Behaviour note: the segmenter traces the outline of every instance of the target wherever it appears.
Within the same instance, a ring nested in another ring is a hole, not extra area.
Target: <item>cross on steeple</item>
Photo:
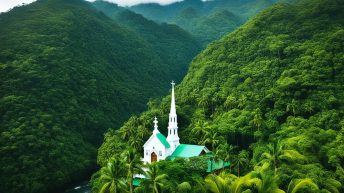
[[[159,133],[158,126],[158,122],[156,116],[155,117],[153,122],[154,124],[154,129],[153,133],[155,134]]]
[[[158,128],[158,124],[157,126],[158,122],[156,116],[155,117],[155,118],[153,122],[154,124],[154,128],[158,129],[156,128]]]

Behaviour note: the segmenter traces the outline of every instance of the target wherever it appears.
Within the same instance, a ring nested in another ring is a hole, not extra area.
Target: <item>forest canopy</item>
[[[344,22],[344,2],[337,0],[304,0],[294,5],[282,3],[274,5],[260,13],[238,29],[210,45],[194,59],[185,78],[177,87],[176,93],[179,133],[182,143],[200,144],[204,138],[215,139],[206,145],[214,151],[222,144],[232,145],[235,149],[227,152],[233,163],[234,174],[243,182],[252,179],[259,179],[261,183],[271,184],[270,192],[281,189],[288,192],[292,190],[306,192],[343,192],[344,172],[343,138],[344,126]],[[150,101],[150,109],[139,116],[132,117],[117,131],[112,130],[105,135],[105,140],[98,152],[98,164],[105,166],[112,157],[117,155],[119,149],[128,146],[128,142],[141,140],[136,147],[140,147],[149,137],[154,116],[158,116],[160,131],[166,135],[170,96],[164,98]],[[201,175],[205,179],[205,183],[225,182],[222,187],[233,186],[236,178],[227,174],[206,177]],[[183,176],[168,179],[160,190],[164,192],[177,191],[177,184],[183,183]],[[240,190],[247,192],[260,192],[253,183],[249,183]],[[190,184],[196,187],[196,182],[188,178]],[[127,140],[121,140],[121,136],[125,136]],[[165,174],[172,175],[165,170]]]
[[[39,0],[31,4],[19,7],[0,15],[0,185],[0,192],[48,192],[57,191],[70,183],[87,178],[96,166],[96,149],[103,139],[104,133],[109,127],[118,127],[131,115],[143,111],[146,107],[146,103],[150,97],[158,97],[167,91],[169,85],[163,84],[173,79],[180,80],[185,73],[188,64],[199,50],[199,45],[189,34],[176,26],[159,26],[153,23],[160,31],[169,30],[171,35],[168,41],[152,44],[149,39],[131,29],[135,24],[124,27],[93,7],[87,2],[80,0]],[[160,52],[169,49],[174,52]],[[175,57],[175,61],[165,59]]]

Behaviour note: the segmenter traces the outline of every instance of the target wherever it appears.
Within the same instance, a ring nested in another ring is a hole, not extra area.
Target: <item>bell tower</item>
[[[174,90],[175,83],[172,81],[172,85],[171,102],[171,106],[169,115],[168,132],[167,140],[171,147],[171,152],[172,152],[180,145],[179,140],[178,131],[178,127],[177,118],[175,101]]]

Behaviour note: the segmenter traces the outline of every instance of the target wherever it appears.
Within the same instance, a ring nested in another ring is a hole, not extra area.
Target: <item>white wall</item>
[[[157,161],[164,160],[169,154],[170,156],[169,152],[156,136],[155,136],[152,138],[145,144],[144,149],[144,160],[143,158],[144,163],[151,163],[151,155],[154,151],[157,156]]]

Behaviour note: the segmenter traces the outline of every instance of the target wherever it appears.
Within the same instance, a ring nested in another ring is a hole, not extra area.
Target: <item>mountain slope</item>
[[[171,67],[164,59],[165,55],[159,56],[150,43],[131,30],[117,24],[112,20],[82,0],[39,0],[27,6],[15,8],[9,12],[0,14],[0,160],[0,192],[53,192],[70,182],[85,177],[95,165],[96,146],[100,143],[106,130],[111,127],[117,127],[132,114],[144,110],[149,97],[158,97],[169,87],[163,83],[176,79],[181,79],[180,67],[188,61]],[[187,59],[191,60],[193,56],[189,55]]]
[[[343,166],[344,162],[343,150],[344,114],[344,22],[344,1],[334,0],[305,0],[296,5],[278,4],[262,12],[234,32],[213,43],[194,59],[186,76],[176,90],[176,97],[181,143],[200,143],[203,136],[201,131],[217,133],[221,144],[226,142],[237,147],[236,151],[230,155],[235,157],[243,150],[248,150],[250,162],[256,167],[263,158],[262,154],[268,151],[268,145],[280,141],[286,148],[300,152],[305,157],[294,162],[290,161],[278,163],[278,186],[286,192],[289,182],[293,179],[311,178],[323,192],[334,190],[328,184],[334,180],[344,182]],[[98,163],[104,164],[111,155],[116,155],[116,147],[126,142],[117,140],[120,133],[130,132],[130,127],[144,126],[151,131],[153,117],[158,116],[160,131],[166,133],[169,103],[169,97],[165,97],[161,102],[154,105],[140,116],[132,118],[117,132],[109,132],[105,138],[105,142],[99,150]],[[242,175],[255,168],[248,166],[243,168],[239,168]],[[339,191],[343,191],[343,186],[334,181]],[[270,167],[269,172],[274,172],[274,168]],[[174,183],[182,183],[176,179]],[[142,140],[146,141],[148,134]],[[290,153],[289,157],[296,158]]]
[[[198,54],[201,49],[199,43],[187,32],[175,25],[163,23],[164,24],[158,24],[150,20],[148,20],[141,15],[126,9],[118,7],[115,4],[102,1],[96,1],[91,4],[107,15],[119,24],[135,33],[147,42],[166,65],[166,70],[170,73],[176,75],[170,79],[179,80],[186,74],[189,63],[196,54]]]
[[[173,22],[174,22],[194,35],[197,40],[199,40],[204,47],[211,42],[222,37],[224,35],[234,30],[242,24],[242,20],[232,13],[227,10],[219,9],[208,15],[204,16],[199,16],[196,11],[192,8],[188,8],[181,11],[181,13],[177,15]]]
[[[139,4],[128,8],[134,11],[145,16],[147,18],[160,22],[175,23],[192,34],[201,42],[204,47],[211,42],[232,31],[239,26],[246,20],[265,8],[280,0],[242,0],[244,1],[228,0],[205,1],[197,0],[184,0],[184,1],[173,3],[169,5],[149,4]]]

